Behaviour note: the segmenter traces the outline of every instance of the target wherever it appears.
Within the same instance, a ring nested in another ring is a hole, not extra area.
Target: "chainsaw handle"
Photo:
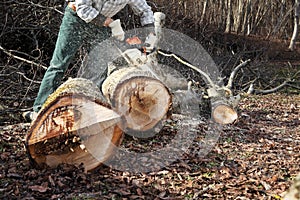
[[[155,12],[154,15],[154,20],[155,34],[157,38],[156,43],[155,47],[156,46],[157,48],[157,42],[161,40],[162,36],[163,36],[162,29],[165,23],[166,15],[164,13],[160,12]]]

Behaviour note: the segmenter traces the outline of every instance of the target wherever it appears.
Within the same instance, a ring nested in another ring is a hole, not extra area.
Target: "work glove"
[[[125,33],[122,28],[121,25],[120,19],[116,19],[118,20],[115,20],[108,25],[111,29],[112,33],[112,36],[121,41],[123,41],[125,37]]]
[[[154,26],[157,27],[163,28],[161,27],[163,27],[165,23],[166,15],[164,13],[160,12],[155,12],[154,15]]]
[[[157,40],[161,40],[163,36],[163,31],[162,29],[165,23],[165,19],[166,17],[164,13],[160,12],[155,12],[154,15],[154,19],[155,33],[156,37],[157,35]]]
[[[145,40],[145,42],[144,42],[146,46],[147,47],[152,49],[156,46],[157,38],[155,34],[154,33],[150,33]]]

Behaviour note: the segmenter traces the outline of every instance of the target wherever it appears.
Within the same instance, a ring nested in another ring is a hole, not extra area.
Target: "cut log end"
[[[155,79],[147,77],[134,77],[118,85],[115,91],[113,98],[113,105],[119,113],[120,115],[125,116],[127,127],[131,129],[140,131],[144,131],[148,130],[152,128],[160,121],[165,117],[171,105],[171,96],[167,88],[159,81]]]
[[[171,95],[167,87],[160,81],[155,78],[149,71],[140,69],[136,67],[130,67],[128,68],[123,68],[116,71],[109,75],[102,85],[102,90],[105,97],[109,100],[116,111],[118,113],[125,119],[124,127],[137,131],[146,131],[156,126],[160,121],[166,117],[168,112],[171,107],[172,100]]]
[[[218,104],[214,106],[213,105],[212,115],[212,119],[213,117],[214,121],[220,124],[224,125],[233,123],[236,119],[237,121],[238,116],[237,112],[232,108],[229,106],[225,104]]]
[[[101,101],[98,97],[97,89],[93,90],[88,80],[76,79],[71,81],[67,81],[57,90],[61,94],[53,94],[46,107],[43,108],[31,126],[28,134],[26,138],[26,147],[32,161],[39,166],[44,166],[55,167],[62,163],[77,165],[83,164],[85,171],[91,170],[102,164],[113,152],[115,147],[120,144],[122,137],[122,131],[119,127],[121,117],[106,104]],[[68,93],[60,88],[68,88]],[[93,91],[94,94],[91,93],[86,91]],[[72,90],[73,87],[77,89]],[[82,90],[85,92],[80,92]]]

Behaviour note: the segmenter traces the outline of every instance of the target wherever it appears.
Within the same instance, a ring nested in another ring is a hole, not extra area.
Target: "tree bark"
[[[292,37],[290,42],[289,49],[293,51],[295,49],[297,36],[298,36],[299,28],[299,24],[300,8],[300,2],[299,0],[295,0],[295,10],[294,25],[294,29]]]
[[[207,14],[207,10],[208,0],[206,0],[203,2],[203,6],[200,22],[200,24],[203,24],[205,18]]]
[[[101,95],[99,89],[93,85],[92,81],[77,78],[68,80],[57,89],[47,100],[37,117],[32,123],[26,139],[26,146],[32,163],[38,166],[46,165],[50,167],[55,167],[62,163],[77,165],[83,164],[85,171],[91,170],[97,167],[103,162],[110,157],[114,150],[114,148],[120,144],[122,137],[122,132],[119,126],[121,119],[120,115],[113,111]]]
[[[249,18],[253,17],[251,15],[251,0],[247,0],[246,6],[246,10],[245,12],[243,24],[242,28],[244,36],[245,35],[249,35],[250,33],[250,23],[251,19]]]
[[[244,11],[244,0],[238,0],[238,3],[234,17],[235,21],[234,19],[234,25],[236,33],[239,34],[241,32],[242,22],[243,15]]]
[[[232,22],[231,17],[232,19],[232,0],[228,0],[227,3],[227,12],[226,27],[225,32],[227,33],[231,33]]]

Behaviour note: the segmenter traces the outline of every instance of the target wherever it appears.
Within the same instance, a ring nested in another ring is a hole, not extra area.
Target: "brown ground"
[[[205,158],[201,158],[186,154],[183,159],[177,161],[163,169],[146,174],[131,174],[114,170],[106,166],[101,167],[95,171],[87,174],[83,173],[82,169],[71,166],[61,166],[55,169],[48,169],[40,170],[32,168],[29,163],[24,146],[24,140],[29,124],[19,124],[0,127],[0,150],[1,154],[0,161],[0,199],[125,199],[265,199],[280,199],[290,185],[292,180],[300,171],[299,167],[300,159],[300,95],[277,94],[263,96],[252,96],[243,98],[239,105],[239,119],[235,124],[224,127],[217,144]],[[138,141],[134,141],[132,148],[139,145]],[[142,147],[147,150],[147,146]]]

